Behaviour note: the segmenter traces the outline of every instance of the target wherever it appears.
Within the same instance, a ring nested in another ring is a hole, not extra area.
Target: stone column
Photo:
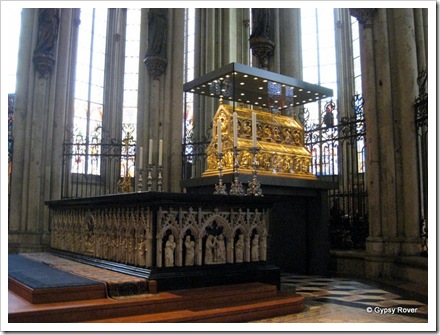
[[[335,46],[337,51],[336,56],[338,93],[337,99],[337,115],[339,119],[346,118],[353,119],[354,115],[352,104],[353,97],[355,94],[354,81],[353,58],[351,26],[351,17],[348,8],[335,9],[335,25],[336,29]],[[340,141],[338,151],[339,184],[340,192],[344,192],[344,189],[349,185],[358,184],[358,180],[353,180],[353,177],[358,175],[358,168],[357,145],[356,141]]]
[[[227,249],[226,247],[227,253],[227,263],[234,263],[234,236],[229,236],[227,239]]]
[[[176,237],[177,241],[177,245],[175,251],[175,266],[177,266],[181,267],[183,264],[183,240],[181,236],[178,236]]]
[[[377,105],[375,96],[376,88],[374,48],[374,43],[373,28],[372,24],[375,11],[374,9],[350,9],[350,14],[356,17],[359,22],[359,28],[361,55],[362,81],[362,86],[364,98],[364,107],[366,122],[366,145],[367,149],[366,156],[366,178],[369,197],[369,236],[367,240],[367,252],[381,254],[382,242],[381,233],[380,193],[379,150],[377,120],[377,113],[376,109]]]
[[[179,192],[181,175],[181,147],[183,112],[182,108],[183,82],[183,70],[184,16],[184,9],[168,9],[166,13],[166,38],[164,42],[166,50],[165,54],[153,55],[154,48],[147,46],[148,35],[155,33],[150,23],[150,31],[148,31],[148,10],[143,8],[141,20],[141,52],[148,53],[143,55],[145,64],[140,70],[139,98],[137,124],[137,133],[138,145],[144,147],[145,158],[149,156],[149,140],[153,139],[152,162],[157,167],[159,160],[159,142],[163,139],[163,150],[162,163],[164,169],[162,175],[162,190],[168,192]],[[157,191],[157,171],[153,170],[153,191]],[[148,179],[144,169],[143,183]],[[144,159],[144,163],[148,164],[148,160]]]
[[[172,9],[169,16],[170,20],[170,36],[168,46],[170,60],[168,66],[168,70],[165,76],[165,88],[163,97],[164,103],[164,112],[160,116],[159,124],[162,125],[159,130],[159,137],[164,139],[163,150],[163,159],[164,169],[163,190],[173,192],[181,192],[180,182],[182,177],[182,161],[181,157],[182,151],[182,125],[184,112],[183,105],[183,59],[182,50],[184,50],[184,18],[185,10],[182,8]]]
[[[417,192],[418,187],[417,168],[416,137],[415,122],[413,104],[418,94],[417,81],[417,50],[415,41],[414,14],[413,9],[393,9],[393,24],[395,28],[394,43],[396,59],[396,87],[394,123],[396,130],[396,165],[397,173],[400,178],[397,182],[398,204],[398,213],[402,214],[398,218],[398,234],[402,238],[401,253],[405,255],[412,255],[419,254],[421,250],[421,243],[419,229],[419,200]]]
[[[393,272],[393,261],[395,256],[416,255],[421,251],[421,240],[419,234],[419,216],[416,141],[413,104],[417,95],[417,56],[423,58],[417,50],[416,44],[413,9],[351,9],[351,14],[358,18],[360,26],[363,91],[366,126],[367,152],[367,164],[366,173],[369,198],[369,218],[370,232],[367,242],[366,273],[371,277],[379,277],[400,276]]]
[[[151,227],[153,226],[153,221],[152,214],[150,209],[148,209],[148,215],[147,217],[148,227],[145,238],[146,240],[146,250],[147,248],[146,255],[146,267],[152,267],[153,265],[153,256],[154,252],[153,245],[153,235]]]
[[[194,76],[197,78],[233,62],[248,64],[248,50],[244,51],[242,44],[245,40],[247,46],[248,34],[247,26],[248,22],[247,9],[227,8],[228,9],[205,8],[201,8],[195,10],[195,63]],[[218,99],[194,95],[194,139],[199,140],[206,136],[213,120],[214,115],[219,105]],[[193,170],[193,176],[200,177],[205,169],[205,161],[202,159],[195,162],[195,166]]]
[[[378,9],[375,17],[374,26],[375,46],[374,44],[376,71],[376,88],[377,110],[376,108],[379,148],[380,179],[381,209],[381,216],[382,236],[387,243],[384,246],[384,255],[396,255],[399,251],[399,245],[396,239],[397,235],[396,182],[394,138],[395,138],[395,131],[393,121],[393,113],[392,80],[390,64],[390,43],[389,39],[387,14],[386,9]]]
[[[156,239],[156,267],[161,268],[162,266],[162,259],[163,249],[162,236],[157,236]]]
[[[196,237],[195,250],[195,265],[202,265],[203,263],[203,245],[202,247],[203,241],[201,236],[198,237]]]
[[[107,33],[111,38],[107,38],[106,53],[106,60],[104,74],[104,100],[105,112],[103,115],[102,125],[104,130],[107,131],[110,138],[104,137],[102,142],[106,142],[110,139],[115,139],[117,143],[122,143],[122,128],[123,90],[124,83],[122,79],[124,78],[125,48],[125,32],[127,9],[117,8],[111,8],[108,13],[108,29]],[[106,179],[105,185],[117,185],[120,174],[120,161],[106,158],[104,155],[101,159],[101,170],[104,174]]]
[[[251,258],[251,236],[249,235],[245,235],[245,239],[244,256],[244,262],[250,262]]]
[[[284,8],[276,10],[275,21],[274,23],[276,27],[274,40],[276,46],[274,50],[274,64],[279,64],[279,68],[271,67],[270,70],[298,79],[302,77],[302,65],[301,42],[301,18],[300,9],[296,8]]]
[[[418,8],[414,8],[414,15],[415,31],[417,51],[417,55],[418,73],[422,71],[427,69],[427,54],[428,52],[427,47],[428,41],[425,41],[424,28],[424,22],[423,11],[427,9]]]
[[[37,251],[44,249],[50,245],[49,224],[49,212],[44,202],[48,200],[61,198],[62,145],[64,137],[64,127],[66,123],[67,110],[72,101],[70,93],[72,89],[72,46],[75,42],[75,19],[77,15],[77,9],[59,9],[59,24],[56,28],[57,34],[53,47],[54,61],[50,69],[42,75],[38,64],[34,63],[33,56],[38,40],[39,9],[23,9],[17,75],[16,109],[14,115],[14,145],[9,214],[9,251],[14,252]]]

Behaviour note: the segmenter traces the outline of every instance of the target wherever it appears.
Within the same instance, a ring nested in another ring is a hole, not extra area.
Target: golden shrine
[[[205,98],[216,98],[220,103],[218,108],[214,115],[211,141],[206,150],[207,169],[202,173],[202,177],[219,175],[221,171],[225,174],[234,173],[234,167],[239,174],[254,174],[257,170],[259,175],[316,180],[317,178],[310,172],[311,154],[304,144],[304,128],[293,116],[286,116],[296,107],[331,97],[333,93],[331,89],[265,70],[236,63],[232,63],[227,65],[184,84],[184,92],[189,94],[198,95],[203,102]],[[221,126],[221,132],[217,131]]]
[[[207,161],[207,168],[203,176],[218,175],[218,132],[217,127],[219,119],[221,123],[221,143],[223,156],[222,165],[224,174],[233,173],[234,165],[233,124],[233,117],[234,109],[237,114],[237,128],[238,172],[242,174],[251,174],[253,168],[252,161],[253,157],[249,148],[253,147],[252,134],[252,113],[256,113],[256,129],[257,147],[260,149],[256,157],[258,164],[258,174],[292,178],[317,179],[309,170],[311,162],[311,154],[304,145],[304,127],[292,117],[270,113],[242,107],[235,107],[221,102],[214,117],[214,126],[212,139],[206,151]]]

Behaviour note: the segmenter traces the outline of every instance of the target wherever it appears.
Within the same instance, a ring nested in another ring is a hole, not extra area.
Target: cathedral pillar
[[[376,83],[376,97],[377,105],[376,109],[379,147],[378,150],[379,163],[381,172],[379,176],[381,203],[381,216],[382,236],[387,242],[384,246],[384,254],[389,255],[396,255],[399,251],[399,245],[397,239],[396,179],[394,146],[395,144],[395,137],[393,121],[393,112],[392,81],[390,63],[390,46],[389,41],[387,13],[385,9],[378,9],[375,17],[374,26],[374,35],[375,39],[374,50],[376,69],[375,79]]]
[[[350,13],[358,19],[360,26],[360,35],[362,70],[362,77],[366,130],[367,165],[366,172],[369,207],[369,235],[367,242],[366,273],[372,277],[392,277],[397,275],[393,270],[393,261],[396,256],[417,255],[421,250],[421,242],[419,228],[419,215],[416,143],[416,134],[413,105],[417,94],[417,59],[418,53],[416,45],[413,9],[351,9]]]
[[[427,52],[428,54],[427,45],[428,41],[425,41],[424,13],[422,13],[428,9],[414,8],[414,13],[415,33],[416,39],[417,53],[418,73],[423,70],[427,70]]]
[[[378,131],[377,123],[376,100],[375,91],[376,93],[375,66],[373,29],[372,24],[375,9],[355,9],[357,10],[350,9],[350,14],[356,17],[359,22],[360,45],[361,51],[362,83],[362,87],[364,99],[364,106],[366,125],[366,178],[369,197],[368,212],[369,210],[369,236],[367,240],[367,252],[373,254],[382,254],[382,234],[380,204],[380,186],[379,182],[380,178]]]
[[[396,58],[396,78],[394,123],[396,131],[396,174],[401,177],[397,180],[397,191],[399,195],[397,204],[399,217],[398,218],[398,233],[402,240],[401,254],[406,255],[414,255],[419,253],[421,249],[419,214],[419,200],[417,191],[418,187],[416,141],[416,131],[413,105],[418,94],[417,80],[418,74],[416,42],[415,38],[414,15],[413,9],[392,9],[395,30],[393,38]]]
[[[348,8],[335,9],[335,47],[338,52],[336,52],[336,60],[338,96],[333,98],[337,101],[336,109],[339,120],[346,118],[352,120],[355,116],[352,104],[355,93],[354,80],[347,80],[347,78],[354,78],[352,41],[351,26],[351,17]],[[338,178],[340,193],[342,194],[348,185],[360,185],[359,179],[357,149],[357,141],[349,141],[343,140],[338,143],[339,158],[338,161],[338,171],[340,171]]]
[[[274,9],[274,33],[273,31],[275,46],[274,50],[273,61],[269,67],[270,71],[283,74],[284,75],[295,78],[300,79],[302,78],[302,66],[301,43],[301,13],[299,8],[284,8],[282,9]]]
[[[104,69],[104,100],[105,111],[103,115],[102,125],[104,130],[108,132],[108,137],[104,137],[102,141],[107,142],[110,138],[118,143],[122,143],[122,124],[123,96],[124,92],[123,88],[124,82],[120,78],[124,78],[125,50],[125,38],[121,38],[125,33],[127,10],[126,8],[111,8],[108,13],[108,35],[113,37],[107,40],[106,51],[106,61]],[[106,159],[104,155],[101,160],[101,170],[105,171],[106,185],[117,185],[121,171],[120,162],[117,160]]]
[[[144,148],[145,161],[143,180],[145,189],[147,177],[146,165],[152,163],[155,167],[152,173],[153,181],[152,191],[157,191],[157,167],[161,159],[163,164],[162,183],[162,190],[169,192],[180,192],[181,166],[182,109],[183,61],[182,49],[184,51],[184,9],[142,9],[141,20],[141,44],[140,48],[145,65],[140,69],[139,99],[137,125],[138,123],[137,145]],[[161,139],[164,143],[161,157],[159,147]],[[150,140],[152,140],[151,153],[150,152]]]
[[[249,9],[235,8],[196,8],[195,13],[195,42],[194,77],[197,78],[233,62],[245,64],[249,64],[249,55],[248,44],[249,34],[248,30],[249,22]],[[202,141],[206,139],[212,126],[213,117],[219,105],[219,101],[215,99],[198,95],[194,95],[193,99],[194,131],[193,137],[194,141]],[[205,162],[204,158],[200,158],[193,162],[192,173],[192,177],[200,176],[205,170]]]
[[[62,145],[55,145],[63,142],[68,108],[72,103],[71,91],[73,62],[72,53],[73,48],[72,43],[76,32],[78,9],[52,9],[49,13],[43,9],[23,9],[17,75],[16,105],[14,115],[14,148],[11,181],[11,190],[9,212],[9,251],[14,252],[36,251],[42,250],[50,245],[49,211],[45,205],[46,200],[61,198]]]

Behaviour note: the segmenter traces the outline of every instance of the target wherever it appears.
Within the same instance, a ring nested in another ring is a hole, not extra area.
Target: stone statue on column
[[[166,57],[167,41],[168,11],[167,8],[150,8],[148,14],[148,47],[144,61],[148,71],[156,81],[165,71],[167,63]]]
[[[34,52],[33,61],[36,69],[42,78],[51,72],[55,63],[55,56],[58,37],[60,8],[40,8],[39,11],[38,36],[37,43]]]
[[[268,60],[273,54],[275,46],[274,42],[270,38],[270,33],[271,17],[269,8],[252,8],[251,12],[252,14],[252,32],[249,39],[250,43],[250,48],[252,49],[252,53],[258,60],[260,67],[266,69],[268,68]]]

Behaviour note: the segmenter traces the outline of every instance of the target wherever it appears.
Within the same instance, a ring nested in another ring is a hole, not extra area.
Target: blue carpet
[[[33,289],[79,286],[94,285],[102,285],[102,283],[82,277],[60,270],[43,263],[37,262],[16,254],[10,254],[8,258],[8,276]]]

